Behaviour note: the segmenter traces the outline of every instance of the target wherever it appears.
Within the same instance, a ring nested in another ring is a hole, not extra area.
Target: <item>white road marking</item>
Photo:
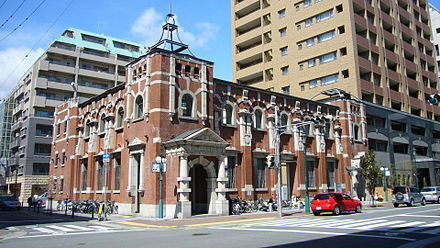
[[[55,229],[61,231],[66,232],[75,231],[72,229],[60,226],[50,225],[44,226],[47,228]]]
[[[416,215],[406,214],[402,214],[397,216],[410,217],[414,217],[429,218],[440,218],[440,216],[432,215]]]
[[[397,225],[393,225],[389,227],[383,229],[386,229],[384,230],[388,229],[399,228],[410,227],[426,223],[421,221],[416,221],[414,222],[409,222]]]
[[[88,232],[82,232],[64,233],[60,232],[49,234],[39,235],[29,236],[25,236],[17,237],[19,239],[38,238],[43,237],[52,237],[56,235],[59,236],[65,236],[84,235],[91,235],[102,234],[118,232],[134,232],[145,231],[143,230],[102,230],[104,231]]]
[[[297,230],[275,229],[259,229],[253,228],[255,229],[249,228],[232,228],[220,227],[216,228],[214,227],[210,229],[214,229],[227,230],[250,231],[254,231],[273,232],[281,232],[296,233],[317,234],[327,235],[334,236],[353,236],[360,237],[373,238],[394,239],[401,240],[410,241],[412,242],[417,240],[415,239],[406,238],[398,237],[387,236],[371,235],[367,235],[352,233],[345,233],[329,232],[315,231]]]
[[[440,221],[434,221],[436,222],[426,224],[421,227],[434,227],[439,226],[440,228]]]
[[[34,230],[45,233],[58,234],[61,232],[57,231],[41,227],[34,227],[36,228],[31,228]]]
[[[369,230],[374,229],[378,227],[384,226],[388,226],[394,224],[396,224],[404,222],[405,221],[389,221],[391,222],[377,223],[379,224],[368,225],[356,228],[355,229],[365,230]]]
[[[86,227],[74,225],[63,225],[66,227],[78,230],[85,231],[89,231],[94,230],[94,229]]]
[[[344,227],[341,227],[347,229],[360,227],[367,224],[372,224],[376,223],[387,222],[387,220],[382,220],[378,219],[374,220],[370,220],[366,219],[368,220],[364,220],[364,222],[356,223],[342,226]]]
[[[100,230],[110,230],[114,228],[102,226],[89,225],[88,227]]]

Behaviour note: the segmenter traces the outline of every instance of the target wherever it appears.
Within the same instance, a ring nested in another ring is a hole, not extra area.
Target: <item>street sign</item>
[[[389,170],[385,171],[385,176],[391,176],[391,174]]]
[[[110,161],[110,153],[104,153],[103,156],[103,162],[105,162],[109,163]]]
[[[335,183],[335,192],[342,192],[342,183]]]
[[[152,165],[152,172],[155,173],[160,173],[160,163],[157,163],[153,162]],[[166,172],[167,168],[166,163],[162,163],[162,172]]]

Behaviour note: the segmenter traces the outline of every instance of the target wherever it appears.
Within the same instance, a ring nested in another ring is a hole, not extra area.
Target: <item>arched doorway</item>
[[[190,170],[189,174],[192,179],[191,188],[190,199],[192,203],[192,215],[203,214],[207,214],[209,207],[208,197],[207,184],[207,173],[201,164],[195,164]]]

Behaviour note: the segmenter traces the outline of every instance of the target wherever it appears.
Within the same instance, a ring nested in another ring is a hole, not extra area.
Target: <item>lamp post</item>
[[[416,150],[414,146],[413,150],[414,158],[415,172],[416,184],[417,190],[419,190],[418,175],[417,165],[416,158]]]
[[[385,192],[386,202],[388,202],[388,198],[387,183],[387,179],[386,179],[389,174],[390,173],[388,168],[384,166],[379,169],[384,172],[384,182]]]
[[[304,132],[303,131],[302,138],[303,147],[304,157],[305,177],[306,182],[305,185],[306,190],[305,203],[305,214],[310,214],[310,203],[309,198],[308,183],[309,185],[308,178],[307,159],[306,149],[307,137],[306,133]]]
[[[157,158],[156,156],[156,162],[160,164],[159,170],[160,174],[159,176],[160,186],[160,191],[159,208],[159,218],[163,218],[163,179],[164,163],[166,163],[166,159],[162,153],[161,152]]]

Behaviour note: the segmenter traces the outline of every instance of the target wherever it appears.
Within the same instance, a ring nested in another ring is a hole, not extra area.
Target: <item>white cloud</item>
[[[159,40],[162,33],[162,26],[165,21],[165,15],[159,14],[154,8],[150,8],[145,10],[142,14],[135,22],[132,26],[131,32],[136,35],[144,39],[144,45],[150,46],[154,44]],[[215,40],[217,32],[219,31],[219,26],[213,23],[201,22],[195,24],[196,33],[191,32],[187,32],[182,26],[178,24],[177,17],[176,15],[176,24],[179,25],[179,34],[182,41],[190,46],[200,47],[204,46],[207,42],[211,40]]]
[[[36,60],[40,56],[44,53],[44,50],[40,48],[31,52],[26,59],[22,62],[23,59],[30,50],[30,48],[23,46],[19,47],[13,47],[2,50],[0,50],[0,98],[2,99],[8,95],[17,85],[18,81]]]

